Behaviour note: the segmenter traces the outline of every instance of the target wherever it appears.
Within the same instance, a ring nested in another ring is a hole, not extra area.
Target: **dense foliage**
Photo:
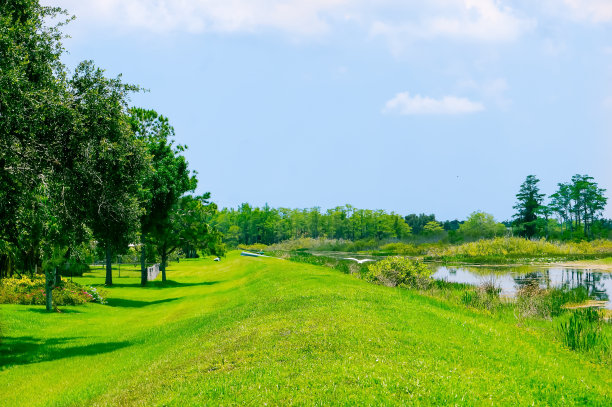
[[[236,209],[228,208],[219,211],[214,218],[214,224],[223,234],[230,245],[259,243],[270,244],[301,237],[339,239],[355,241],[362,240],[404,239],[411,235],[411,228],[400,215],[379,210],[358,209],[349,205],[341,206],[322,212],[318,207],[306,209],[271,208],[267,205],[261,208],[253,207],[245,203]]]
[[[106,285],[112,285],[112,258],[127,251],[129,245],[141,247],[144,260],[146,247],[155,245],[161,261],[164,280],[167,257],[176,247],[222,253],[219,235],[207,222],[217,207],[208,201],[209,196],[191,198],[194,203],[187,209],[184,193],[195,190],[196,181],[181,153],[187,147],[173,144],[174,132],[167,119],[150,110],[130,108],[128,97],[140,87],[123,83],[120,77],[108,78],[103,70],[90,61],[80,62],[70,77],[61,61],[63,52],[61,27],[69,20],[62,9],[41,6],[37,0],[0,1],[0,278],[23,273],[34,275],[44,272],[46,276],[45,290],[48,310],[52,305],[51,298],[62,285],[58,270],[82,271],[84,258],[91,260],[92,254],[102,254],[106,261]],[[168,244],[169,237],[180,236],[180,245]]]
[[[432,270],[426,265],[421,262],[398,256],[391,256],[368,266],[368,272],[365,277],[369,281],[384,285],[391,286],[426,288],[431,282],[431,278]]]

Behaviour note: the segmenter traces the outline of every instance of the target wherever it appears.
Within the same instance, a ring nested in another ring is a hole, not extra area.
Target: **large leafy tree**
[[[174,145],[174,129],[169,123],[168,119],[154,111],[136,108],[130,109],[132,127],[137,137],[145,143],[148,153],[151,158],[151,170],[144,179],[141,195],[141,203],[144,210],[140,218],[141,246],[141,285],[145,286],[147,282],[146,259],[146,247],[149,242],[155,242],[160,238],[164,240],[167,232],[165,228],[170,227],[169,218],[171,211],[177,204],[180,198],[185,192],[194,190],[197,184],[195,175],[190,175],[185,157],[180,154],[187,148],[181,145]],[[165,281],[165,266],[162,274]]]
[[[7,265],[12,263],[24,271],[35,272],[41,264],[47,275],[47,308],[51,309],[51,289],[56,281],[55,271],[58,259],[65,257],[57,253],[72,253],[71,249],[87,238],[87,230],[82,219],[78,215],[83,203],[81,192],[75,184],[81,175],[76,168],[81,142],[78,126],[78,114],[74,108],[74,96],[67,85],[65,69],[60,60],[63,51],[61,27],[70,20],[61,9],[41,6],[36,0],[0,1],[0,276],[7,274]],[[48,21],[61,21],[54,25],[47,25]]]
[[[499,236],[503,236],[506,232],[506,227],[502,224],[495,221],[493,215],[483,212],[476,211],[471,214],[466,221],[459,226],[458,233],[463,237],[470,240],[473,240],[481,238],[491,238]]]
[[[557,191],[551,195],[551,200],[550,207],[557,215],[567,230],[578,236],[592,237],[593,233],[593,225],[601,215],[607,203],[606,190],[599,187],[594,178],[587,175],[576,174],[572,178],[570,183],[559,183]]]
[[[62,50],[60,28],[66,21],[49,27],[44,21],[51,19],[57,20],[65,13],[59,8],[43,7],[35,0],[0,1],[0,267],[5,275],[11,265],[17,263],[21,269],[32,271],[39,263],[42,242],[48,231],[50,211],[41,211],[41,205],[49,205],[51,188],[55,182],[54,171],[58,169],[65,137],[70,131],[71,118],[64,78],[64,67],[60,61]]]
[[[537,232],[538,217],[541,212],[543,199],[545,195],[540,193],[538,185],[539,179],[533,175],[528,175],[522,184],[519,191],[516,195],[517,201],[513,208],[517,211],[514,217],[514,224],[518,231],[519,235],[527,238],[531,238],[535,236]]]
[[[225,250],[222,241],[222,235],[212,225],[212,219],[217,211],[217,206],[209,201],[211,193],[206,193],[201,196],[183,196],[173,208],[167,222],[158,224],[158,230],[156,234],[156,247],[161,260],[160,266],[162,274],[162,281],[166,281],[166,268],[169,256],[180,248],[186,253],[193,253],[200,251],[206,254],[223,255]]]
[[[85,61],[78,66],[70,82],[75,99],[75,109],[78,113],[81,138],[80,158],[74,162],[80,175],[76,188],[83,193],[84,202],[81,216],[92,230],[94,237],[104,249],[106,258],[106,285],[112,285],[112,255],[126,249],[129,243],[135,241],[142,211],[138,199],[143,182],[150,168],[150,164],[143,141],[135,137],[129,120],[127,103],[129,93],[139,89],[135,86],[122,83],[120,77],[113,79],[105,78],[103,70],[98,68],[90,61]]]

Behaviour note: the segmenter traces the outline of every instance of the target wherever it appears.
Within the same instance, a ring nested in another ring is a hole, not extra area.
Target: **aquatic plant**
[[[607,346],[606,339],[602,332],[603,312],[593,307],[589,307],[582,309],[578,309],[572,312],[569,320],[560,323],[559,330],[564,344],[572,350],[589,350],[599,345]]]
[[[471,307],[492,310],[501,305],[501,301],[500,297],[501,289],[496,283],[494,279],[488,279],[478,286],[473,288],[466,289],[461,298],[461,302],[465,305]]]

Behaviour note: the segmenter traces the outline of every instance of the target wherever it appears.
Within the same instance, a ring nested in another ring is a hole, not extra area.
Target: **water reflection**
[[[598,300],[607,301],[606,308],[612,309],[612,303],[610,299],[612,295],[612,273],[604,272],[588,269],[553,267],[525,266],[515,267],[458,267],[436,265],[433,278],[456,282],[477,285],[485,281],[493,280],[502,290],[502,295],[513,296],[520,287],[534,281],[542,288],[560,287],[575,288],[579,286],[585,287],[589,294]]]

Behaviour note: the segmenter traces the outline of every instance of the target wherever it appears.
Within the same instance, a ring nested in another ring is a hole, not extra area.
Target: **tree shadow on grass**
[[[146,289],[152,289],[173,288],[180,287],[203,286],[208,286],[220,283],[223,281],[211,281],[191,283],[185,283],[168,280],[166,282],[156,281],[149,281],[145,287],[143,287],[138,283],[114,284],[110,287],[116,288],[129,287],[136,287]]]
[[[73,307],[71,306],[59,306],[57,311],[54,311],[56,310],[50,312],[45,309],[47,308],[29,308],[25,311],[32,312],[43,314],[63,313],[70,314],[77,313],[81,313],[81,311],[66,307]]]
[[[69,347],[62,346],[80,337],[52,338],[46,339],[29,336],[23,336],[21,337],[3,337],[0,341],[0,371],[12,366],[29,364],[50,361],[78,356],[84,356],[95,355],[114,351],[130,345],[130,342],[125,341],[119,342],[102,342],[85,345]]]
[[[140,308],[146,306],[158,304],[165,303],[177,300],[179,298],[170,298],[152,301],[143,301],[126,299],[118,298],[107,298],[107,305],[114,307]]]

